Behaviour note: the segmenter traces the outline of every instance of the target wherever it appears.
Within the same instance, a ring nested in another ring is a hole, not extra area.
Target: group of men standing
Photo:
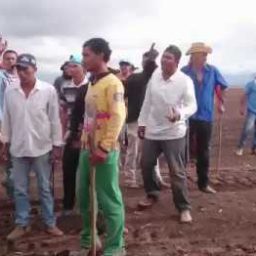
[[[155,172],[157,164],[157,158],[163,153],[167,162],[170,172],[174,203],[181,214],[181,222],[190,222],[192,218],[189,211],[190,207],[188,196],[186,180],[186,147],[190,146],[192,152],[196,158],[196,165],[198,177],[198,188],[202,191],[208,193],[217,193],[209,184],[209,151],[214,109],[214,96],[217,90],[220,103],[219,110],[222,114],[224,110],[224,92],[227,88],[227,84],[217,68],[211,65],[207,64],[207,55],[211,53],[211,48],[202,43],[194,43],[187,52],[190,57],[189,64],[179,71],[178,67],[181,56],[181,52],[178,47],[171,45],[164,52],[161,58],[161,68],[157,68],[155,61],[158,53],[154,53],[151,59],[151,72],[145,72],[139,75],[135,74],[127,79],[126,88],[126,93],[128,100],[128,133],[133,134],[138,146],[139,139],[143,139],[142,147],[141,164],[142,174],[145,191],[147,195],[146,200],[139,202],[139,206],[144,209],[152,206],[152,204],[158,200],[161,184]],[[128,157],[130,152],[137,152],[132,142],[128,147]],[[125,169],[128,173],[133,174],[132,183],[135,181],[134,169]],[[133,160],[129,159],[129,163],[135,163],[134,157]],[[190,143],[186,143],[186,138],[189,138]],[[135,135],[138,128],[138,136]],[[129,147],[133,147],[130,151],[129,152]]]
[[[158,170],[158,159],[161,154],[165,156],[170,172],[173,199],[182,223],[192,222],[186,176],[186,159],[187,135],[191,142],[196,142],[196,150],[198,181],[198,186],[201,191],[209,193],[216,193],[209,185],[209,147],[212,127],[215,91],[219,88],[224,92],[227,84],[217,68],[206,63],[207,54],[211,53],[211,48],[202,43],[193,43],[187,54],[191,56],[189,65],[179,71],[179,64],[182,54],[177,46],[171,45],[166,48],[161,57],[160,67],[155,63],[159,53],[153,47],[143,55],[143,72],[132,74],[135,68],[129,63],[120,63],[129,67],[121,74],[117,74],[107,66],[111,56],[111,50],[108,42],[100,38],[94,38],[85,42],[82,47],[82,55],[71,55],[69,61],[62,66],[63,76],[55,82],[55,88],[51,85],[41,81],[36,77],[37,65],[35,57],[29,53],[19,55],[11,51],[15,58],[9,71],[5,60],[8,55],[8,49],[3,54],[4,74],[11,73],[0,82],[2,99],[0,103],[4,105],[1,131],[5,158],[9,158],[14,186],[15,216],[16,227],[7,238],[13,241],[29,232],[29,197],[28,193],[29,175],[31,169],[36,173],[43,218],[48,233],[55,236],[62,236],[63,232],[57,228],[54,215],[54,202],[52,194],[50,180],[54,163],[61,160],[61,151],[64,144],[64,151],[62,157],[64,194],[63,213],[66,217],[71,214],[75,204],[76,184],[78,184],[77,202],[80,208],[83,221],[83,227],[81,235],[81,255],[89,255],[91,246],[89,180],[91,166],[96,166],[96,189],[98,208],[103,214],[106,222],[106,237],[103,250],[103,256],[118,256],[125,255],[124,232],[125,215],[123,201],[119,185],[119,147],[120,135],[126,120],[127,126],[128,146],[124,169],[127,184],[136,187],[139,161],[146,195],[146,199],[138,203],[141,210],[150,207],[158,200],[161,187],[165,185]],[[101,256],[101,244],[98,238],[98,249]],[[221,92],[220,96],[222,105],[225,99]],[[127,119],[125,102],[127,106]],[[14,75],[15,79],[9,79]]]

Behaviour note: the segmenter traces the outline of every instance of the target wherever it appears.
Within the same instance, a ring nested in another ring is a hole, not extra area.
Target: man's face
[[[83,57],[83,61],[85,69],[90,72],[94,72],[98,70],[103,61],[103,55],[101,54],[96,54],[88,47],[84,47],[82,53]]]
[[[162,70],[163,72],[168,74],[174,72],[176,69],[178,65],[177,60],[176,62],[175,56],[171,53],[167,51],[165,51],[162,56],[161,60],[161,64]]]
[[[82,65],[73,63],[69,63],[71,64],[68,64],[68,69],[72,78],[76,77],[80,76],[79,77],[83,75],[84,74],[84,70]]]
[[[132,73],[132,69],[130,65],[120,65],[120,71],[123,76],[128,76]]]
[[[17,59],[17,55],[14,53],[6,53],[3,58],[3,63],[4,69],[8,71],[12,71],[14,68],[16,64]]]
[[[38,70],[34,67],[30,66],[27,67],[17,66],[17,72],[20,79],[21,83],[27,83],[34,80],[35,78],[36,70]]]
[[[73,76],[72,75],[71,72],[72,74],[71,69],[69,65],[71,64],[66,64],[63,70],[63,75],[68,78],[69,77]]]
[[[191,64],[199,66],[201,66],[205,65],[205,64],[207,61],[207,53],[197,52],[199,53],[193,53],[191,56]]]

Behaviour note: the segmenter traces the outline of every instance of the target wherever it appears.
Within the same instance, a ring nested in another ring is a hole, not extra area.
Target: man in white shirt
[[[16,66],[20,82],[17,86],[10,87],[5,93],[3,123],[3,137],[6,144],[6,148],[10,148],[10,153],[12,158],[14,187],[15,207],[15,220],[16,228],[8,235],[7,239],[11,241],[15,240],[23,236],[29,232],[29,216],[30,208],[28,191],[29,181],[29,174],[32,169],[35,173],[38,181],[39,195],[42,208],[43,219],[46,225],[46,232],[55,236],[60,236],[64,234],[56,226],[56,222],[54,214],[54,203],[50,188],[51,166],[51,161],[59,160],[61,153],[62,137],[57,94],[55,88],[51,85],[41,81],[36,78],[36,72],[37,70],[35,57],[29,54],[23,54],[18,57]]]
[[[180,221],[184,223],[191,222],[192,218],[190,214],[190,205],[188,197],[185,162],[185,146],[186,142],[185,137],[187,129],[186,122],[190,116],[194,114],[197,108],[193,83],[190,78],[177,69],[181,56],[181,52],[178,47],[171,45],[164,52],[161,59],[161,70],[157,69],[150,80],[147,89],[145,98],[138,122],[139,124],[139,137],[144,138],[142,153],[142,172],[145,190],[147,194],[147,199],[139,203],[140,208],[146,208],[151,206],[158,199],[159,193],[159,185],[155,178],[154,171],[154,167],[160,154],[163,153],[169,166],[174,203],[180,214]]]

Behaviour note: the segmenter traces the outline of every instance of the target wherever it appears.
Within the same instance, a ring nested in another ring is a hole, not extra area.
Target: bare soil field
[[[218,144],[217,119],[215,123],[211,149],[211,179],[213,187],[219,192],[215,195],[209,195],[199,192],[196,185],[196,174],[193,166],[188,169],[188,181],[194,222],[190,225],[181,225],[178,221],[178,215],[173,205],[170,191],[166,190],[162,191],[160,201],[149,210],[141,212],[137,210],[137,204],[144,196],[144,189],[129,189],[122,186],[123,194],[126,207],[126,225],[130,232],[126,236],[127,256],[220,256],[233,256],[256,255],[256,155],[250,155],[250,144],[242,157],[238,157],[233,153],[239,138],[244,118],[239,115],[239,98],[242,90],[236,89],[231,89],[227,96],[226,112],[223,118],[222,147],[220,170],[216,172],[216,159]],[[81,229],[81,216],[61,217],[62,179],[60,170],[56,175],[55,200],[59,226],[65,233],[64,238],[54,239],[45,234],[40,217],[40,210],[36,193],[32,193],[33,204],[32,213],[32,233],[14,244],[7,244],[5,237],[14,228],[13,217],[13,205],[8,199],[3,188],[0,188],[0,255],[57,255],[62,256],[69,255],[70,251],[79,249],[79,233]],[[164,167],[162,171],[166,182],[169,178],[167,171]],[[31,190],[35,191],[35,180],[33,176]],[[1,172],[0,180],[4,178]]]

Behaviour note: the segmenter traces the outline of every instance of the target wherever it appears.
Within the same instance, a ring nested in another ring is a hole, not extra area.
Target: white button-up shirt
[[[5,142],[10,144],[10,150],[12,156],[19,157],[37,157],[47,153],[47,152],[51,151],[53,146],[62,146],[62,131],[60,122],[58,100],[57,93],[54,87],[48,83],[37,80],[35,86],[26,99],[26,97],[20,85],[9,87],[5,93],[3,124],[3,137]]]
[[[157,69],[152,76],[148,84],[144,102],[143,104],[138,122],[139,126],[146,126],[146,131],[145,138],[153,140],[169,140],[182,138],[185,136],[187,127],[186,122],[187,119],[196,112],[197,108],[193,82],[189,77],[180,71],[176,71],[168,80],[164,80],[161,70]],[[179,121],[173,123],[168,120],[167,116],[170,116],[170,108],[175,108],[179,113],[181,117]]]

